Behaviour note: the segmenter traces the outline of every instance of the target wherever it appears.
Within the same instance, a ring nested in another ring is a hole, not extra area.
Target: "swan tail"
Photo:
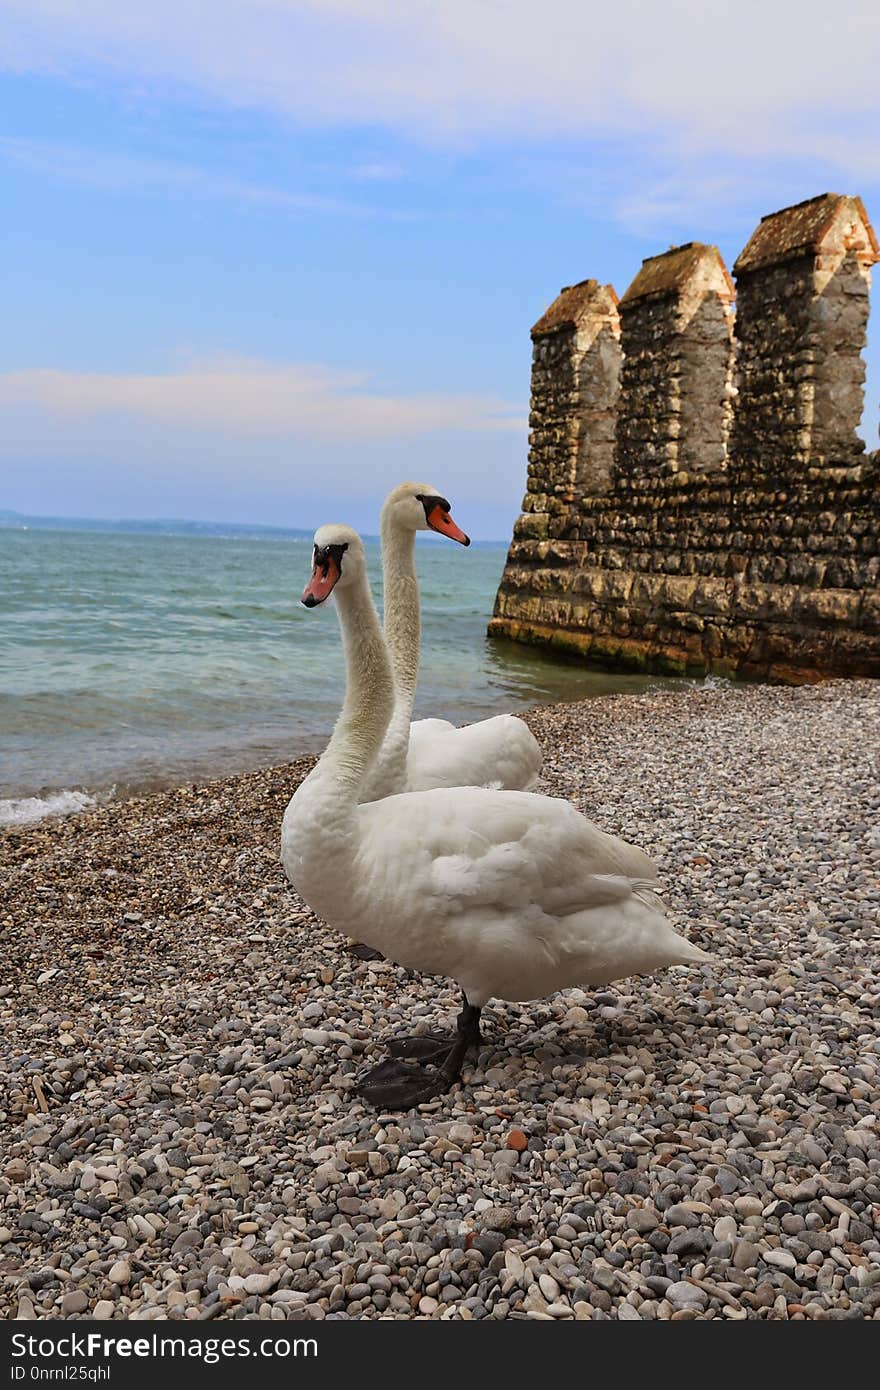
[[[646,906],[662,915],[674,944],[675,960],[670,960],[670,964],[684,964],[713,963],[714,957],[676,931],[669,923],[665,916],[665,907],[656,890],[656,883],[646,880],[635,880],[632,885],[633,894]]]
[[[711,964],[715,963],[715,957],[684,937],[678,935],[678,960],[674,963],[681,964]]]

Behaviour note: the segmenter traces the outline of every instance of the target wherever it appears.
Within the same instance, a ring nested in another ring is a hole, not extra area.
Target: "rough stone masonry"
[[[589,280],[563,290],[534,328],[528,481],[489,630],[493,636],[540,644],[610,668],[699,675],[711,671],[797,683],[830,675],[880,675],[880,450],[869,454],[856,432],[862,411],[870,268],[880,257],[875,236],[860,198],[828,193],[764,217],[735,263],[736,292],[717,248],[693,242],[646,260],[620,301],[612,287]]]

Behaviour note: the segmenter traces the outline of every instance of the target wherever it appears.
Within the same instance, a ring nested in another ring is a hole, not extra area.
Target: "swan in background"
[[[366,942],[403,966],[456,979],[463,992],[464,1004],[453,1039],[395,1039],[391,1057],[359,1080],[358,1091],[381,1107],[408,1108],[442,1093],[458,1079],[468,1047],[479,1044],[480,1009],[493,997],[517,1002],[544,997],[566,987],[595,985],[670,965],[705,962],[711,958],[673,930],[655,893],[655,868],[643,852],[600,830],[565,801],[530,793],[460,786],[405,793],[358,805],[364,778],[382,744],[396,704],[391,665],[368,584],[364,547],[357,533],[343,525],[324,526],[315,534],[312,575],[301,601],[312,608],[335,592],[346,661],[345,701],[326,751],[289,802],[282,822],[281,857],[288,878],[305,901],[330,927]]]
[[[415,537],[418,530],[432,530],[468,546],[470,541],[450,517],[450,503],[429,484],[408,481],[393,489],[383,504],[380,523],[384,592],[384,630],[391,660],[395,694],[394,711],[379,756],[366,778],[359,797],[363,801],[377,800],[394,793],[439,787],[476,786],[528,790],[536,785],[543,761],[540,746],[524,722],[514,715],[500,715],[459,728],[445,720],[429,719],[411,722],[420,659],[420,602],[415,560]]]

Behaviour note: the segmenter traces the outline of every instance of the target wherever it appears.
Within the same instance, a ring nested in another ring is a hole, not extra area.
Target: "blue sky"
[[[729,265],[764,212],[828,189],[860,194],[880,227],[880,5],[854,0],[838,11],[816,0],[638,3],[592,6],[581,0],[431,0],[154,0],[146,7],[114,0],[0,0],[0,176],[4,275],[0,343],[0,507],[47,514],[189,517],[309,526],[337,518],[374,531],[380,497],[405,476],[432,482],[453,499],[460,522],[477,537],[506,537],[524,491],[531,324],[564,284],[592,275],[624,291],[643,257],[690,238],[718,243]],[[880,368],[880,311],[875,311],[868,352],[865,437],[876,448]]]

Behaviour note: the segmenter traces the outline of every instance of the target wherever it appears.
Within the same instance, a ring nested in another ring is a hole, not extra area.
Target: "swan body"
[[[289,851],[284,866],[312,908],[329,924],[366,942],[403,966],[456,979],[471,1004],[481,1007],[492,998],[523,1002],[575,986],[592,986],[670,965],[706,961],[706,954],[676,933],[662,913],[653,865],[644,853],[597,828],[565,801],[532,794],[472,788],[439,788],[396,796],[357,808],[351,873],[341,876],[333,841],[295,866]],[[285,828],[293,831],[295,813]]]
[[[446,721],[428,720],[416,721],[411,726],[406,771],[406,790],[426,790],[436,787],[472,786],[529,791],[537,785],[543,760],[539,744],[522,719],[505,713],[460,728],[450,724],[444,729],[426,728]]]
[[[385,618],[384,629],[391,662],[395,694],[394,710],[383,746],[361,789],[361,801],[372,801],[403,791],[427,790],[432,787],[480,786],[528,790],[536,786],[542,764],[541,748],[525,723],[514,715],[501,715],[459,728],[445,720],[427,719],[411,722],[420,658],[420,615],[418,581],[415,565],[415,535],[418,530],[433,529],[467,545],[469,540],[449,518],[449,504],[427,483],[406,482],[390,492],[383,505],[380,524],[382,545]]]
[[[443,1089],[458,1076],[466,1047],[478,1036],[479,1009],[492,997],[521,1002],[574,986],[593,985],[671,965],[706,962],[710,957],[671,928],[655,890],[656,873],[650,859],[640,850],[600,830],[565,801],[535,794],[473,787],[438,788],[392,795],[379,802],[356,804],[363,779],[382,742],[395,705],[390,663],[369,591],[362,543],[348,527],[332,526],[315,533],[316,566],[303,602],[320,602],[329,579],[321,574],[329,550],[343,546],[335,588],[346,656],[347,684],[345,703],[326,752],[290,800],[282,823],[281,854],[287,876],[307,903],[330,927],[358,938],[404,966],[456,979],[466,996],[457,1039],[443,1068],[433,1076],[402,1063],[385,1063],[381,1077],[361,1089],[380,1103],[414,1104]]]

